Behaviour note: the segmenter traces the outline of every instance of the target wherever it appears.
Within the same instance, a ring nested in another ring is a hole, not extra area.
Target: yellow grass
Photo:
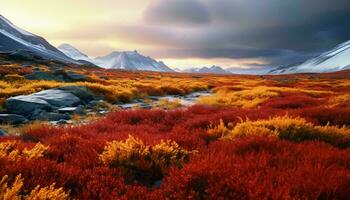
[[[298,142],[306,140],[316,140],[325,142],[342,148],[350,146],[350,129],[345,127],[325,126],[316,126],[308,122],[304,119],[298,117],[294,118],[287,116],[281,117],[275,117],[270,119],[253,121],[248,120],[237,124],[232,130],[227,130],[224,128],[220,129],[226,132],[221,134],[227,139],[233,139],[237,137],[242,137],[252,135],[274,136],[283,139],[293,140]],[[214,130],[208,129],[209,132]]]
[[[0,181],[0,199],[3,200],[65,200],[69,199],[69,195],[68,194],[64,192],[63,188],[60,188],[56,189],[55,187],[55,183],[49,186],[45,187],[40,187],[39,185],[37,186],[26,195],[23,195],[25,192],[23,188],[24,184],[24,179],[19,175],[17,176],[12,184],[13,185],[9,184],[9,177],[5,174]]]

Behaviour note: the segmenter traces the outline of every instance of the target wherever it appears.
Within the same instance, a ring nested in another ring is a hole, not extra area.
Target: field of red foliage
[[[185,109],[167,110],[142,110],[116,111],[94,122],[84,125],[56,127],[38,124],[26,127],[21,136],[4,137],[0,139],[0,197],[17,197],[30,199],[36,192],[42,197],[50,197],[54,199],[228,199],[350,199],[350,89],[349,72],[324,75],[274,76],[258,77],[240,76],[207,77],[203,79],[214,88],[215,96],[200,100],[200,104]]]

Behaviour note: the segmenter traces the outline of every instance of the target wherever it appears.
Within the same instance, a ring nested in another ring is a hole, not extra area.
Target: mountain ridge
[[[119,69],[135,71],[148,71],[171,72],[175,72],[161,61],[157,61],[149,56],[144,56],[140,54],[136,51],[114,51],[104,56],[99,56],[95,58],[91,58],[77,49],[71,45],[67,44],[61,44],[58,48],[68,56],[74,59],[83,60],[90,62],[100,67],[108,69]]]
[[[190,69],[181,70],[184,72],[191,73],[201,73],[218,74],[230,74],[232,73],[228,71],[219,66],[214,65],[210,67],[188,68]]]
[[[323,53],[316,57],[309,59],[302,63],[289,66],[282,66],[273,70],[268,73],[272,74],[279,74],[302,73],[317,73],[332,72],[339,71],[347,69],[350,69],[350,40],[338,45],[332,49]]]
[[[42,37],[31,33],[20,28],[15,25],[9,20],[4,17],[5,16],[0,15],[0,51],[11,52],[19,52],[23,53],[30,52],[35,55],[47,60],[55,60],[67,63],[71,63],[80,64],[76,61],[68,57],[47,41]]]

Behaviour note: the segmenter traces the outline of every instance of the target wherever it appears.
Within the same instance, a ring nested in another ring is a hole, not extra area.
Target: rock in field
[[[78,105],[80,103],[80,99],[76,96],[69,92],[57,89],[52,89],[48,90],[45,90],[28,96],[33,96],[39,99],[43,100],[47,102],[52,106],[59,107],[65,107]]]
[[[26,123],[28,120],[24,117],[20,115],[12,114],[0,114],[0,124],[19,124]]]
[[[35,119],[41,120],[54,121],[65,120],[69,120],[71,117],[67,114],[63,114],[51,112],[42,111],[41,113],[36,116],[35,115]]]
[[[2,137],[6,135],[6,132],[4,130],[0,129],[0,137]]]
[[[81,104],[81,100],[76,96],[69,92],[63,90],[53,89],[49,89],[51,90],[46,90],[36,93],[29,95],[23,95],[10,98],[6,100],[6,109],[11,113],[25,115],[23,116],[28,117],[31,119],[35,119],[38,114],[42,111],[51,111],[57,108],[77,106],[77,105]]]
[[[11,113],[18,114],[22,114],[27,117],[29,113],[30,114],[34,111],[39,109],[40,110],[46,110],[51,111],[52,107],[47,101],[40,99],[34,96],[28,95],[22,95],[20,96],[12,97],[6,100],[6,109]]]
[[[82,106],[77,106],[79,107],[67,107],[58,109],[58,110],[60,113],[69,114],[77,114],[81,115],[84,114],[84,110]]]
[[[74,95],[79,98],[80,98],[80,100],[86,104],[91,101],[95,99],[95,97],[93,93],[87,88],[83,86],[66,86],[57,88],[58,90],[62,90],[70,93]]]

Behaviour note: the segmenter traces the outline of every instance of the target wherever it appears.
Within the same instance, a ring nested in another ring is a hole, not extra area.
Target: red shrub
[[[259,109],[215,108],[200,106],[196,106],[183,110],[164,111],[160,110],[144,110],[115,112],[95,122],[80,126],[54,127],[44,126],[31,129],[22,137],[2,138],[0,142],[9,139],[19,141],[18,148],[24,148],[40,141],[44,145],[49,146],[48,153],[42,158],[30,160],[24,160],[20,163],[0,158],[0,177],[8,173],[12,181],[16,175],[21,173],[25,180],[25,188],[29,190],[37,185],[46,186],[56,182],[57,186],[69,191],[72,198],[87,199],[163,199],[167,198],[180,199],[226,199],[230,198],[243,199],[348,199],[350,192],[350,153],[348,149],[343,150],[316,142],[300,143],[298,144],[273,138],[255,137],[238,139],[233,141],[225,141],[209,142],[204,138],[209,124],[217,124],[222,118],[225,123],[232,122],[234,126],[241,119],[248,118],[252,120],[261,119],[284,115],[288,112],[292,115],[299,115],[317,123],[323,124],[329,121],[333,124],[349,124],[350,111],[345,109],[312,107],[291,110],[268,108],[264,106]],[[146,145],[152,145],[168,139],[175,141],[182,147],[189,150],[199,150],[197,154],[182,168],[168,168],[164,174],[164,179],[153,186],[147,186],[138,181],[130,172],[125,171],[121,168],[114,169],[103,166],[98,157],[103,151],[107,141],[116,140],[125,140],[129,134],[141,139]]]
[[[349,126],[350,124],[350,109],[348,108],[335,107],[335,108],[316,107],[312,107],[314,108],[310,108],[300,109],[293,111],[288,112],[293,115],[302,117],[314,122],[314,123],[324,125],[328,125],[326,124],[341,126],[345,125]]]
[[[0,69],[0,76],[4,76],[9,74],[13,74],[24,75],[29,74],[33,72],[31,68],[27,67],[17,66],[19,67],[9,66],[1,66]]]
[[[271,99],[265,103],[260,106],[265,107],[280,109],[298,109],[311,107],[321,105],[325,102],[324,100],[320,99],[313,98],[309,96],[300,94],[293,94],[283,97],[276,97]]]
[[[161,188],[157,191],[163,198],[180,199],[185,199],[189,197],[196,199],[321,199],[346,199],[350,197],[350,172],[348,168],[350,161],[349,151],[342,151],[323,144],[315,143],[296,144],[271,138],[245,138],[240,141],[224,142],[218,142],[211,145],[207,151],[203,152],[199,157],[188,164],[182,169],[173,169],[166,178]]]

